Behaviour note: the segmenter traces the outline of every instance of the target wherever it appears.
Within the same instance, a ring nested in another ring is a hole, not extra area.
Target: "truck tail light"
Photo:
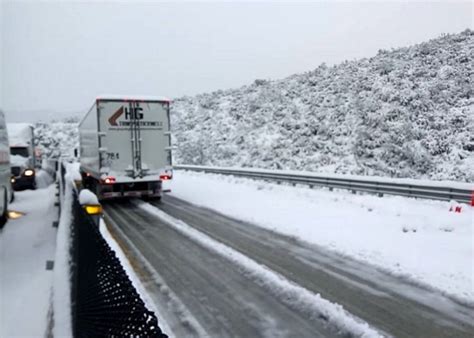
[[[172,177],[171,176],[166,174],[162,174],[161,176],[160,174],[160,180],[167,181],[165,180],[170,180]]]
[[[116,181],[115,177],[111,176],[107,176],[104,180],[104,183],[107,184],[114,184]]]

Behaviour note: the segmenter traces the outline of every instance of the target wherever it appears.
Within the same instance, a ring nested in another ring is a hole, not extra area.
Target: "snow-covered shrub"
[[[324,64],[312,71],[279,80],[255,80],[250,86],[176,99],[172,106],[172,125],[176,150],[174,157],[176,163],[289,169],[402,177],[444,179],[474,181],[474,89],[474,32],[467,30],[458,34],[448,35],[414,46],[380,52],[372,58],[346,62],[330,67]]]

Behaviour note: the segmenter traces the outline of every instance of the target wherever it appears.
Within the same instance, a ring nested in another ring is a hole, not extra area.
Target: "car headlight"
[[[16,182],[16,181],[15,177],[11,177],[11,182],[12,184]]]
[[[33,171],[35,170],[30,169],[26,169],[24,172],[24,176],[28,176],[27,177],[33,176],[35,172]]]

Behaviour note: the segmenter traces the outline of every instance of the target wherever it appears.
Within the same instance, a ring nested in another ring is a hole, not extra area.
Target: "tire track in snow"
[[[322,298],[319,294],[315,294],[308,290],[290,281],[283,276],[254,261],[241,253],[219,242],[181,221],[167,214],[155,207],[147,203],[139,202],[135,202],[138,207],[147,212],[154,215],[172,227],[191,239],[217,254],[224,257],[245,271],[245,273],[259,285],[267,290],[277,298],[294,308],[304,312],[314,319],[319,318],[323,318],[339,329],[341,334],[347,334],[362,337],[377,337],[381,336],[376,330],[372,328],[365,322],[353,316],[347,312],[339,305],[330,302]]]

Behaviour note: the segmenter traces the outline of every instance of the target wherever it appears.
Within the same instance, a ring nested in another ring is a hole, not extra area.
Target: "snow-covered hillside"
[[[474,73],[474,32],[467,30],[459,34],[448,35],[414,46],[388,51],[381,51],[373,58],[347,62],[331,67],[322,65],[310,72],[294,75],[282,80],[256,80],[250,86],[177,99],[172,103],[172,126],[175,146],[174,163],[303,170],[332,173],[470,181],[474,181]],[[78,143],[77,128],[78,117],[60,122],[36,124],[37,142],[48,155],[71,155]]]
[[[172,125],[174,132],[176,149],[174,157],[176,163],[245,167],[275,168],[386,176],[474,181],[474,106],[473,79],[474,32],[467,30],[459,34],[446,35],[419,45],[387,51],[382,50],[373,58],[347,62],[331,67],[322,65],[312,71],[275,81],[257,80],[250,85],[240,88],[176,99],[172,106]]]
[[[57,157],[61,156],[68,157],[72,157],[74,153],[74,149],[78,147],[78,133],[77,126],[79,119],[75,117],[73,118],[68,118],[61,121],[45,122],[39,122],[35,124],[35,140],[36,146],[40,148],[45,158],[50,157]]]

